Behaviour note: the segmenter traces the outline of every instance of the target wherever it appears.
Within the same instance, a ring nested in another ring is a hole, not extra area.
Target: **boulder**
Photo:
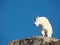
[[[39,36],[35,36],[33,37],[24,39],[18,40],[14,40],[9,42],[8,45],[60,45],[60,40],[55,38],[45,37]]]

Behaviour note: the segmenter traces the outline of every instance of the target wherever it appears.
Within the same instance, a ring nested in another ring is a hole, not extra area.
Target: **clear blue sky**
[[[40,27],[35,27],[34,24],[34,17],[37,16],[46,16],[48,18],[52,25],[54,33],[53,31],[53,37],[58,38],[60,39],[60,0],[0,0],[0,45],[7,45],[8,42],[12,40],[21,39],[30,37],[35,36],[39,36],[40,34]]]

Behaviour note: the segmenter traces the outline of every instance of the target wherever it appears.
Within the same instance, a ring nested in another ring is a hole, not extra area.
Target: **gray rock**
[[[15,40],[8,43],[8,45],[60,45],[60,40],[58,39],[46,37],[38,36],[33,36],[35,37],[23,39],[19,40]]]

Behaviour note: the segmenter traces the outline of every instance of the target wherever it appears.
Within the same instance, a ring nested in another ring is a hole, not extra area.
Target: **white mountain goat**
[[[39,24],[40,26],[41,33],[43,37],[52,37],[52,34],[53,30],[52,32],[52,27],[48,19],[47,18],[42,16],[43,17],[36,17],[35,19],[34,26],[35,24],[38,28]]]

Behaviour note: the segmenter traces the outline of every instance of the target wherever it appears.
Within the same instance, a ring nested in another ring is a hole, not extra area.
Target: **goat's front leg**
[[[43,31],[41,31],[42,36],[45,37],[45,32]]]

